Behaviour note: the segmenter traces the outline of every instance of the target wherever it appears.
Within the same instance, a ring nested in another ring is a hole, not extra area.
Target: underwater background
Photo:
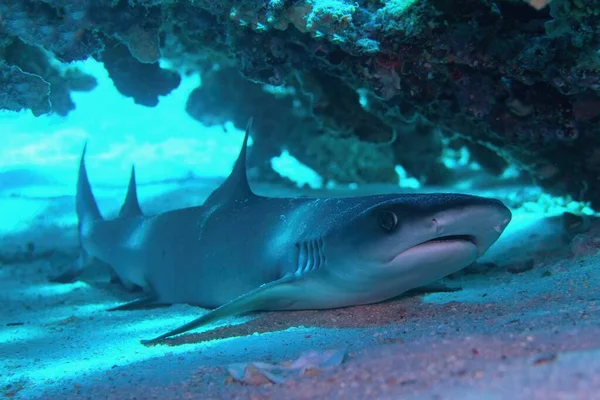
[[[594,1],[457,1],[452,8],[442,1],[158,1],[0,1],[0,377],[0,396],[17,399],[160,398],[246,399],[600,399],[600,296],[597,144],[600,114],[599,7]],[[249,145],[248,175],[253,191],[268,196],[348,197],[384,193],[457,192],[500,199],[512,212],[512,220],[498,241],[476,263],[443,279],[438,290],[417,292],[378,304],[329,310],[263,312],[228,318],[155,346],[142,346],[139,339],[152,337],[198,316],[203,310],[186,305],[113,313],[106,310],[138,297],[112,281],[106,265],[94,265],[73,283],[52,283],[48,277],[72,266],[79,254],[75,193],[80,156],[87,142],[87,173],[102,215],[115,218],[125,197],[131,166],[135,165],[140,206],[149,215],[202,204],[230,173],[243,141],[246,121],[255,118]]]

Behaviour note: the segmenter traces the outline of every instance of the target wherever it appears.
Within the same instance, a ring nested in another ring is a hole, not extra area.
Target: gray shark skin
[[[499,238],[511,219],[511,211],[498,200],[462,194],[391,194],[341,198],[276,198],[260,196],[252,192],[246,176],[246,149],[251,127],[250,120],[239,156],[229,177],[210,196],[202,206],[180,209],[152,216],[143,216],[137,200],[133,170],[125,203],[118,218],[108,221],[101,218],[89,184],[84,162],[85,148],[81,159],[77,198],[77,207],[83,259],[95,257],[109,264],[126,287],[140,286],[146,293],[145,297],[116,308],[120,310],[163,304],[183,303],[214,309],[191,322],[143,343],[151,344],[229,316],[261,310],[327,309],[380,302],[436,281],[471,264]]]

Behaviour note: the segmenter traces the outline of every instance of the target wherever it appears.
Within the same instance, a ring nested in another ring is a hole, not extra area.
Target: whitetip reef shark
[[[91,190],[85,166],[85,145],[80,162],[76,199],[81,252],[78,262],[55,281],[73,281],[91,259],[97,258],[110,265],[114,273],[127,288],[138,286],[145,291],[144,297],[113,309],[124,310],[180,303],[213,309],[195,320],[143,343],[152,344],[226,317],[254,311],[316,309],[328,309],[381,302],[434,282],[471,264],[497,240],[511,220],[511,211],[499,200],[469,195],[441,193],[417,194],[389,194],[334,198],[280,198],[257,195],[251,190],[246,173],[247,144],[253,119],[247,125],[241,150],[230,175],[208,198],[203,205],[175,210],[151,216],[144,215],[139,207],[133,167],[125,201],[117,218],[110,220],[103,219]]]

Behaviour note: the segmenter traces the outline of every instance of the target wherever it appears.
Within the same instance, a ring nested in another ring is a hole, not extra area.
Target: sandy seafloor
[[[490,186],[472,193],[501,198],[514,212],[513,220],[499,242],[477,264],[443,282],[459,291],[413,295],[380,304],[335,310],[261,313],[222,321],[206,329],[194,331],[150,348],[139,343],[199,316],[204,310],[182,305],[150,310],[110,313],[106,309],[137,297],[108,282],[108,271],[100,265],[87,270],[79,282],[61,285],[47,282],[48,272],[63,268],[78,255],[73,198],[78,155],[84,140],[89,140],[88,165],[91,182],[104,215],[115,214],[123,197],[130,161],[136,161],[142,209],[149,214],[201,203],[231,167],[241,139],[239,130],[217,136],[204,131],[181,110],[191,82],[152,109],[141,108],[117,95],[104,76],[94,94],[74,94],[78,109],[66,119],[0,115],[0,359],[0,397],[20,399],[189,399],[600,399],[599,224],[595,218],[565,218],[561,213],[573,206],[541,196],[539,189],[514,185]],[[316,195],[353,195],[400,190],[396,187],[374,187]],[[253,187],[262,194],[289,195],[289,191],[254,183]]]

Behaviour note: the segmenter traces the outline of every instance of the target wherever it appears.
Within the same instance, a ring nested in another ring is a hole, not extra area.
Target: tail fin
[[[76,211],[79,223],[79,230],[81,234],[82,225],[88,222],[99,220],[103,220],[91,189],[85,164],[85,157],[87,146],[87,142],[84,146],[81,156],[78,176],[76,196]]]
[[[135,166],[132,165],[129,183],[125,200],[120,210],[119,217],[126,217],[139,216],[144,215],[140,207],[137,195],[136,183],[135,170]]]
[[[49,280],[53,282],[65,283],[74,282],[82,272],[90,260],[87,252],[81,242],[82,231],[86,225],[94,221],[103,220],[91,189],[85,165],[85,157],[87,146],[86,142],[81,155],[76,192],[76,212],[78,219],[78,228],[80,243],[80,253],[79,257],[67,270],[60,273],[51,273]]]

